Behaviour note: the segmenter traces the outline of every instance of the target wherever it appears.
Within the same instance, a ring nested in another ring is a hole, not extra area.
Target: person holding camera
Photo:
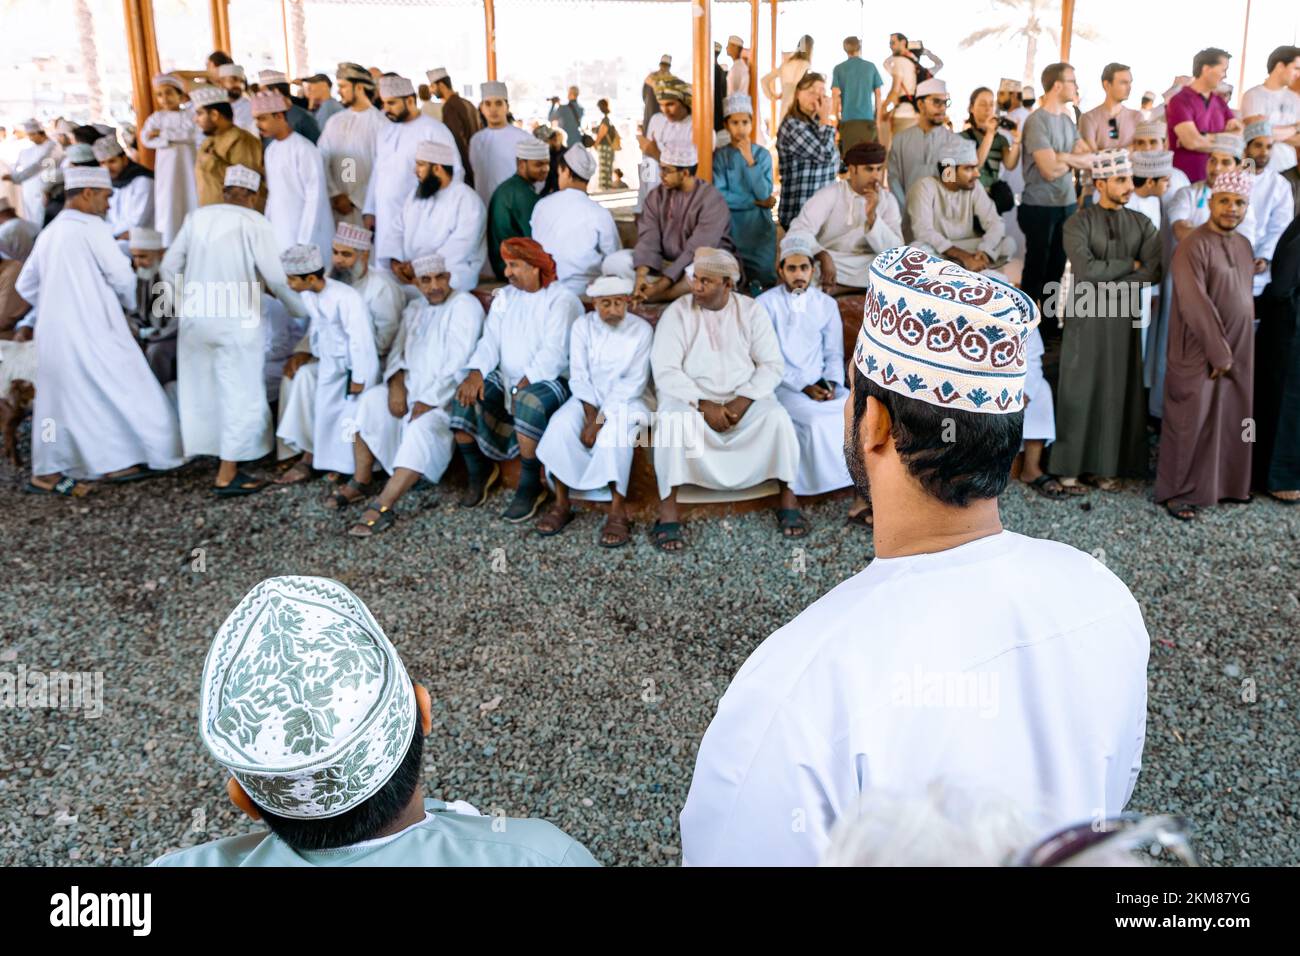
[[[968,105],[968,120],[961,136],[975,142],[979,165],[979,182],[993,200],[1000,215],[1014,208],[1014,196],[1011,186],[1001,178],[1001,170],[1011,171],[1018,167],[1021,156],[1021,132],[1015,121],[1007,117],[996,115],[994,94],[990,88],[980,87],[972,92]]]
[[[892,136],[919,122],[919,117],[915,104],[916,89],[919,84],[935,76],[944,63],[919,41],[910,41],[902,33],[892,33],[889,39],[891,55],[884,62],[885,71],[892,77],[892,84],[884,106],[880,127],[880,141],[888,146]],[[931,63],[928,67],[921,64],[920,58],[923,54]]]

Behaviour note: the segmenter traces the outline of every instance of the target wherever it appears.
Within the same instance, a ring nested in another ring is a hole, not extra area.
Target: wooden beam
[[[210,15],[214,50],[220,50],[230,54],[232,45],[230,33],[229,12],[229,0],[210,0]]]
[[[697,174],[700,178],[711,181],[713,143],[714,145],[713,90],[714,67],[710,9],[711,0],[694,0],[691,6],[693,20],[692,105],[693,131],[698,153],[699,164]]]
[[[497,65],[495,41],[495,15],[494,0],[484,0],[485,35],[486,51],[486,66],[487,80],[492,81],[497,81]]]
[[[1067,62],[1071,51],[1074,13],[1074,0],[1062,0],[1062,23],[1060,37],[1060,62]]]
[[[751,140],[756,143],[759,139],[761,120],[758,112],[759,98],[757,51],[759,40],[761,0],[751,0],[751,35],[749,49],[749,93],[754,109],[751,133]]]
[[[1251,0],[1246,0],[1245,21],[1243,29],[1243,40],[1240,61],[1239,83],[1236,90],[1238,101],[1238,107],[1240,108],[1244,97],[1246,78],[1246,57],[1248,42],[1251,11]]]
[[[287,0],[280,0],[281,4],[282,22],[282,35],[285,60],[285,68],[284,70],[286,77],[293,78],[293,67],[290,54],[290,49],[287,7]]]
[[[160,71],[152,0],[123,0],[128,49],[137,134],[154,109],[152,77]],[[153,162],[153,151],[137,144],[139,162],[152,168]]]
[[[777,29],[778,17],[777,0],[769,0],[771,17],[771,70],[775,71],[778,67],[778,46]],[[780,120],[780,105],[779,101],[773,101],[771,105],[773,148],[775,143],[776,133]]]

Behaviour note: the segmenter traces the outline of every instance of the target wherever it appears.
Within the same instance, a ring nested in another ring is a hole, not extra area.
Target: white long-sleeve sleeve
[[[360,296],[347,296],[342,303],[340,316],[347,337],[352,382],[366,387],[378,383],[380,372],[378,355],[374,342],[368,313]]]
[[[637,336],[634,350],[620,375],[614,380],[599,407],[599,411],[607,417],[612,407],[640,397],[645,394],[650,379],[650,361],[653,342],[653,334],[647,322],[638,326],[639,332]],[[624,321],[628,321],[633,317],[629,316]]]
[[[574,323],[571,334],[569,362],[569,387],[572,395],[588,405],[599,407],[600,403],[592,380],[589,363],[590,348],[589,323],[585,318]]]
[[[526,367],[525,373],[531,383],[552,380],[565,376],[568,372],[569,352],[569,335],[572,324],[584,312],[580,300],[554,282],[552,295],[547,310],[539,345]]]

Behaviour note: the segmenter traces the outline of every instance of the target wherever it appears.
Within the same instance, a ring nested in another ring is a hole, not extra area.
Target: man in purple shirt
[[[1193,60],[1193,80],[1168,101],[1166,108],[1168,139],[1174,150],[1174,166],[1183,171],[1191,182],[1198,182],[1205,179],[1208,155],[1212,148],[1213,134],[1221,132],[1242,132],[1242,122],[1234,116],[1225,98],[1215,93],[1227,74],[1229,55],[1225,50],[1211,47],[1198,52]]]

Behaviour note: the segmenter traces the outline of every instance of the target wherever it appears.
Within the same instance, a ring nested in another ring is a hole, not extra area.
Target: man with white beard
[[[471,138],[469,145],[470,164],[473,170],[474,186],[485,206],[489,205],[496,189],[516,172],[516,144],[533,138],[531,134],[509,122],[508,88],[504,82],[492,81],[481,84],[481,109],[487,124]]]
[[[384,114],[371,102],[370,91],[374,89],[374,79],[360,64],[339,63],[336,77],[338,84],[338,98],[344,109],[328,118],[317,144],[325,161],[328,192],[335,220],[361,224],[363,207],[374,164],[378,139],[387,126]]]
[[[175,311],[179,321],[177,352],[177,387],[182,441],[186,456],[211,455],[220,459],[212,493],[219,497],[242,496],[260,491],[268,483],[251,477],[238,468],[240,462],[262,459],[272,448],[272,421],[263,383],[265,332],[261,325],[261,282],[293,313],[303,314],[303,304],[287,283],[272,225],[255,207],[261,176],[238,164],[227,169],[222,203],[204,206],[190,213],[177,238],[163,258],[161,272],[164,282],[173,290]],[[192,312],[188,291],[201,290],[202,308]]]
[[[405,285],[414,285],[415,279],[410,263],[418,256],[435,253],[443,258],[452,276],[452,287],[459,291],[470,291],[476,286],[487,259],[486,236],[487,214],[485,205],[472,188],[454,179],[455,146],[434,142],[423,142],[418,145],[415,160],[417,186],[400,209],[396,220],[401,239],[401,249],[393,253],[391,272]]]
[[[108,172],[102,167],[72,167],[65,171],[65,208],[49,227],[42,231],[16,282],[16,292],[34,308],[38,367],[32,436],[32,474],[27,490],[76,497],[88,491],[80,480],[102,478],[115,482],[132,481],[182,464],[180,439],[175,412],[131,334],[123,309],[135,307],[136,277],[127,258],[119,250],[104,220],[112,187]]]
[[[287,115],[289,102],[282,94],[275,92],[258,92],[253,98],[254,115],[262,135],[269,138],[264,160],[267,182],[266,216],[275,230],[281,251],[296,244],[316,244],[323,258],[329,253],[334,226],[326,190],[324,165],[319,149],[305,137],[291,128]]]
[[[463,369],[468,366],[482,330],[485,313],[475,296],[451,288],[451,273],[440,255],[420,257],[411,263],[422,298],[409,304],[402,318],[401,331],[388,360],[383,383],[367,389],[360,401],[358,435],[354,442],[355,470],[353,479],[339,489],[340,506],[359,500],[368,492],[376,460],[391,475],[377,498],[371,501],[349,533],[356,537],[369,537],[390,528],[398,515],[392,510],[400,498],[422,478],[436,484],[452,459],[453,447],[449,410]]]
[[[113,187],[107,219],[112,233],[117,240],[125,240],[134,227],[152,227],[154,220],[154,182],[152,172],[129,159],[115,136],[103,136],[92,145],[95,159],[109,172]]]
[[[540,243],[556,260],[559,281],[576,295],[582,296],[589,284],[601,276],[603,259],[621,249],[620,237],[611,213],[587,195],[588,182],[597,173],[597,163],[588,150],[579,142],[570,147],[558,161],[559,190],[537,203],[532,212],[530,224],[531,237]]]
[[[423,114],[417,105],[415,91],[409,78],[385,75],[378,79],[384,114],[390,124],[379,133],[374,162],[363,207],[363,220],[366,227],[375,233],[375,253],[379,268],[388,270],[391,259],[402,257],[401,208],[418,184],[415,170],[416,150],[421,142],[434,142],[451,147],[455,155],[452,178],[459,182],[464,180],[464,172],[453,134],[443,123]]]
[[[843,454],[843,414],[849,391],[844,386],[843,328],[837,302],[821,290],[811,287],[814,262],[820,249],[810,233],[789,232],[781,241],[778,268],[780,284],[757,298],[772,320],[784,361],[784,373],[774,395],[789,414],[799,443],[799,464],[791,489],[796,496],[819,495],[852,485]],[[849,524],[870,526],[871,516],[868,504],[859,497],[849,511]]]
[[[45,179],[44,172],[57,166],[59,156],[58,145],[48,137],[40,123],[34,119],[29,119],[21,125],[31,145],[19,152],[14,170],[0,178],[21,185],[21,216],[39,228],[44,224],[45,199],[44,194]]]
[[[176,381],[177,351],[177,323],[169,294],[164,296],[164,285],[158,281],[161,273],[161,263],[166,250],[162,243],[161,233],[149,227],[136,226],[131,229],[125,241],[136,277],[136,309],[127,316],[143,346],[147,362],[163,388]]]
[[[285,366],[285,378],[291,378],[304,363],[317,362],[317,379],[311,416],[288,415],[282,407],[277,437],[294,450],[303,452],[300,465],[349,475],[354,467],[352,447],[357,421],[357,399],[366,387],[379,382],[380,366],[365,304],[360,294],[349,285],[326,277],[323,258],[315,245],[297,245],[281,255],[290,287],[300,294],[310,318],[308,330],[311,354],[296,353]],[[291,483],[288,472],[279,483]]]
[[[354,287],[361,295],[368,313],[377,355],[382,366],[400,329],[402,312],[407,303],[402,288],[390,274],[370,267],[373,234],[364,228],[340,221],[335,234],[329,278]],[[305,357],[291,359],[293,369],[279,381],[280,426],[285,427],[286,418],[291,423],[288,427],[307,437],[314,432],[318,364],[310,362],[312,350],[309,337],[304,335],[292,351]],[[279,483],[290,484],[309,479],[313,473],[310,457],[298,461],[280,477]],[[279,445],[279,457],[285,460],[297,452],[282,441]],[[296,449],[310,451],[310,445]]]

